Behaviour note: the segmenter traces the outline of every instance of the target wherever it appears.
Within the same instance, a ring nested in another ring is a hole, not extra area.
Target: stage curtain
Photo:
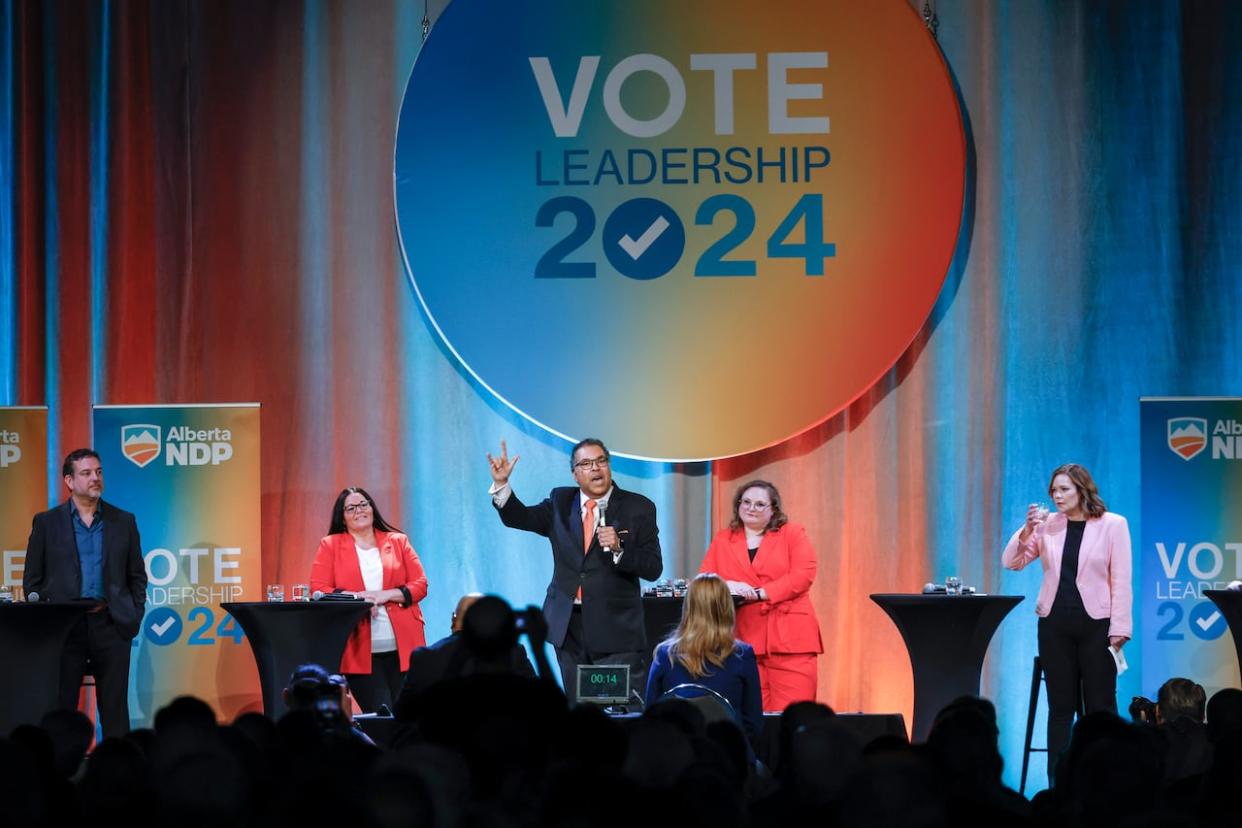
[[[263,581],[302,582],[339,488],[362,484],[412,537],[429,573],[428,636],[444,635],[457,595],[469,589],[496,591],[521,604],[540,602],[551,565],[543,541],[504,530],[490,511],[484,455],[504,438],[521,457],[513,485],[529,501],[570,480],[565,445],[511,414],[459,371],[422,317],[403,269],[392,216],[392,140],[404,84],[421,42],[422,4],[395,2],[116,1],[5,2],[0,12],[0,403],[51,407],[49,500],[61,498],[57,457],[90,439],[91,404],[259,401],[263,406]],[[618,480],[656,499],[670,577],[695,572],[709,535],[727,521],[733,489],[756,475],[780,486],[789,515],[809,527],[821,561],[813,593],[827,650],[820,662],[820,697],[838,709],[910,713],[912,690],[904,647],[869,593],[911,591],[953,573],[983,591],[1028,595],[993,640],[983,691],[998,702],[1010,782],[1016,778],[1035,630],[1036,573],[1002,573],[999,552],[1058,462],[1079,460],[1095,473],[1108,506],[1128,517],[1139,540],[1138,396],[1239,393],[1242,388],[1242,110],[1242,4],[1227,2],[936,2],[941,45],[959,88],[970,137],[971,169],[962,242],[932,317],[891,372],[841,413],[806,433],[754,455],[686,466],[619,461]],[[501,320],[498,336],[522,336],[520,320]],[[1125,679],[1119,697],[1156,691]]]

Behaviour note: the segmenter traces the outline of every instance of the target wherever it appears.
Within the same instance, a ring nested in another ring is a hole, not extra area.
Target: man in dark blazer
[[[90,602],[90,610],[69,633],[62,658],[58,707],[76,710],[81,681],[88,670],[94,675],[101,723],[104,737],[125,735],[130,729],[127,696],[132,641],[139,630],[145,607],[147,578],[135,516],[102,500],[103,472],[98,454],[88,448],[71,451],[62,465],[63,480],[70,493],[65,503],[35,516],[28,542],[23,582],[27,597],[37,594],[40,600]]]
[[[599,439],[587,438],[576,444],[571,453],[571,468],[577,487],[555,487],[547,498],[534,507],[521,503],[508,484],[519,455],[509,459],[504,441],[499,459],[487,454],[493,483],[489,493],[504,525],[537,533],[549,538],[555,567],[543,606],[548,626],[548,639],[555,647],[566,693],[571,701],[575,700],[578,664],[629,664],[632,691],[645,688],[650,653],[645,631],[639,579],[656,580],[663,572],[655,505],[647,498],[612,485],[609,451]]]

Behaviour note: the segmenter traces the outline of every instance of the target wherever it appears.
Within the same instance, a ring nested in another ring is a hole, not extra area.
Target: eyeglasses
[[[770,507],[770,503],[763,501],[752,501],[748,499],[742,499],[739,505],[743,508],[755,511],[763,511]]]
[[[358,512],[369,510],[372,506],[367,500],[359,503],[345,506],[344,509],[344,513],[352,515]]]
[[[585,459],[574,464],[573,469],[584,471],[590,469],[603,468],[609,466],[609,457],[604,457],[589,459]]]

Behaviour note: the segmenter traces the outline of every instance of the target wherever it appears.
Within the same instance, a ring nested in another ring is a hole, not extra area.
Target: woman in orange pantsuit
[[[817,686],[817,655],[823,651],[818,620],[808,594],[816,572],[817,558],[803,525],[790,522],[781,508],[780,494],[772,483],[757,479],[740,486],[733,500],[733,515],[729,527],[715,535],[699,571],[716,573],[727,580],[731,592],[742,601],[737,611],[736,637],[752,646],[757,657],[765,711],[779,712],[795,701],[815,701]]]

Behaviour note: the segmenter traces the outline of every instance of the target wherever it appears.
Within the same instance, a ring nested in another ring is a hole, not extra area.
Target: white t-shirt
[[[365,548],[355,543],[365,590],[376,591],[383,589],[383,567],[378,547]],[[371,619],[371,645],[372,653],[392,652],[396,650],[396,641],[395,634],[385,607],[381,605],[376,613]]]

